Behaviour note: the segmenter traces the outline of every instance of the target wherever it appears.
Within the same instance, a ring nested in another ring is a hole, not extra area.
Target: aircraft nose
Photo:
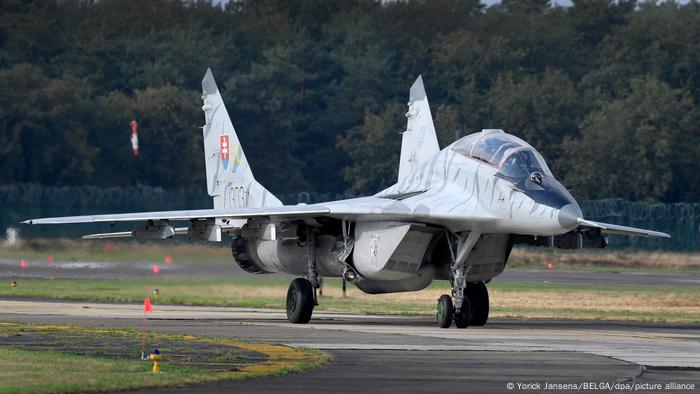
[[[574,203],[569,203],[561,208],[558,214],[557,218],[560,225],[564,228],[568,230],[572,230],[579,226],[577,219],[584,217],[578,204]]]

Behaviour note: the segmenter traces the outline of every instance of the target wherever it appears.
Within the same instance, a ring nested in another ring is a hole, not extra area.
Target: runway
[[[175,306],[157,306],[148,326],[158,331],[219,337],[230,337],[325,349],[335,357],[330,366],[307,372],[285,376],[190,387],[177,390],[183,392],[405,392],[506,392],[519,391],[517,383],[546,383],[581,384],[591,382],[610,384],[692,384],[700,388],[700,328],[692,326],[584,321],[531,321],[495,319],[482,328],[456,329],[438,329],[428,317],[371,316],[342,313],[316,313],[310,324],[303,326],[288,324],[282,310]],[[142,305],[33,301],[6,299],[0,301],[0,321],[120,327],[139,327],[142,316]],[[555,390],[530,390],[530,392],[562,392]],[[655,392],[669,392],[662,387]]]
[[[541,283],[545,281],[552,283],[565,284],[629,285],[636,286],[694,286],[700,284],[700,275],[682,272],[642,272],[636,271],[606,272],[564,270],[514,269],[506,268],[505,272],[495,278],[495,282]],[[0,259],[0,278],[54,278],[77,279],[150,279],[152,274],[153,262],[57,262],[49,265],[44,261],[28,261],[28,269],[21,269],[18,260]],[[172,265],[160,265],[161,273],[175,279],[212,278],[242,278],[248,280],[280,278],[291,278],[286,274],[253,275],[242,270],[233,260],[229,262],[178,262]]]

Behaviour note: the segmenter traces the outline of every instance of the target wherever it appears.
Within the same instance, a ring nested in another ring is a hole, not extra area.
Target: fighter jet
[[[503,272],[514,244],[525,244],[574,249],[606,246],[605,233],[653,237],[670,237],[665,233],[586,220],[575,199],[555,178],[541,154],[525,141],[500,129],[487,129],[466,136],[440,150],[426,93],[420,75],[410,89],[406,129],[403,133],[397,183],[371,196],[314,204],[285,205],[256,180],[211,72],[207,70],[202,82],[204,119],[203,134],[207,189],[213,200],[213,209],[132,213],[33,219],[23,222],[29,224],[44,224],[137,222],[132,231],[89,235],[83,238],[134,237],[162,240],[183,234],[194,240],[222,241],[223,234],[230,237],[233,259],[246,271],[257,274],[282,272],[298,276],[289,286],[286,301],[287,319],[293,323],[308,323],[318,302],[317,292],[321,277],[341,277],[370,294],[417,291],[425,288],[435,280],[448,280],[452,288],[451,295],[442,295],[437,302],[436,321],[441,328],[451,327],[453,321],[458,328],[485,325],[489,314],[489,296],[486,284]],[[186,227],[173,227],[176,222],[187,223]]]

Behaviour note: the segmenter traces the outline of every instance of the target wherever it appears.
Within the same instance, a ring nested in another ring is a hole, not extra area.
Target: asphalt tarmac
[[[333,362],[328,366],[307,372],[283,376],[162,390],[161,392],[204,393],[255,392],[273,393],[292,392],[317,393],[340,392],[537,392],[566,393],[575,391],[594,392],[696,392],[700,386],[700,326],[616,322],[495,319],[482,328],[440,329],[427,317],[372,316],[341,313],[316,313],[309,325],[289,325],[282,310],[157,305],[148,325],[153,330],[186,334],[236,338],[326,349],[334,356]],[[0,301],[0,321],[139,328],[143,317],[141,305],[33,301],[6,299]],[[682,390],[670,390],[683,385]],[[166,357],[168,349],[161,349]]]
[[[554,270],[508,269],[493,280],[499,282],[541,283],[545,281],[562,284],[581,284],[653,286],[694,286],[700,284],[700,275],[681,272],[607,272]],[[43,278],[90,279],[151,279],[153,262],[56,262],[50,265],[45,261],[28,261],[28,269],[21,269],[19,260],[0,259],[0,278]],[[171,265],[159,264],[161,274],[174,279],[211,278],[243,278],[251,280],[277,278],[289,278],[289,275],[281,274],[254,275],[242,270],[234,261],[229,262],[177,262]]]

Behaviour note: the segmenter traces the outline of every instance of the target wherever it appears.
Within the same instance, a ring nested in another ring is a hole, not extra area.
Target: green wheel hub
[[[294,291],[289,290],[286,303],[286,308],[289,313],[293,313],[295,311],[297,304],[297,295],[295,291]]]
[[[437,319],[442,321],[445,315],[445,304],[441,302],[439,302],[437,308]]]
[[[438,300],[436,310],[436,321],[441,328],[448,328],[452,324],[454,313],[454,308],[451,297],[447,295],[442,295]]]

